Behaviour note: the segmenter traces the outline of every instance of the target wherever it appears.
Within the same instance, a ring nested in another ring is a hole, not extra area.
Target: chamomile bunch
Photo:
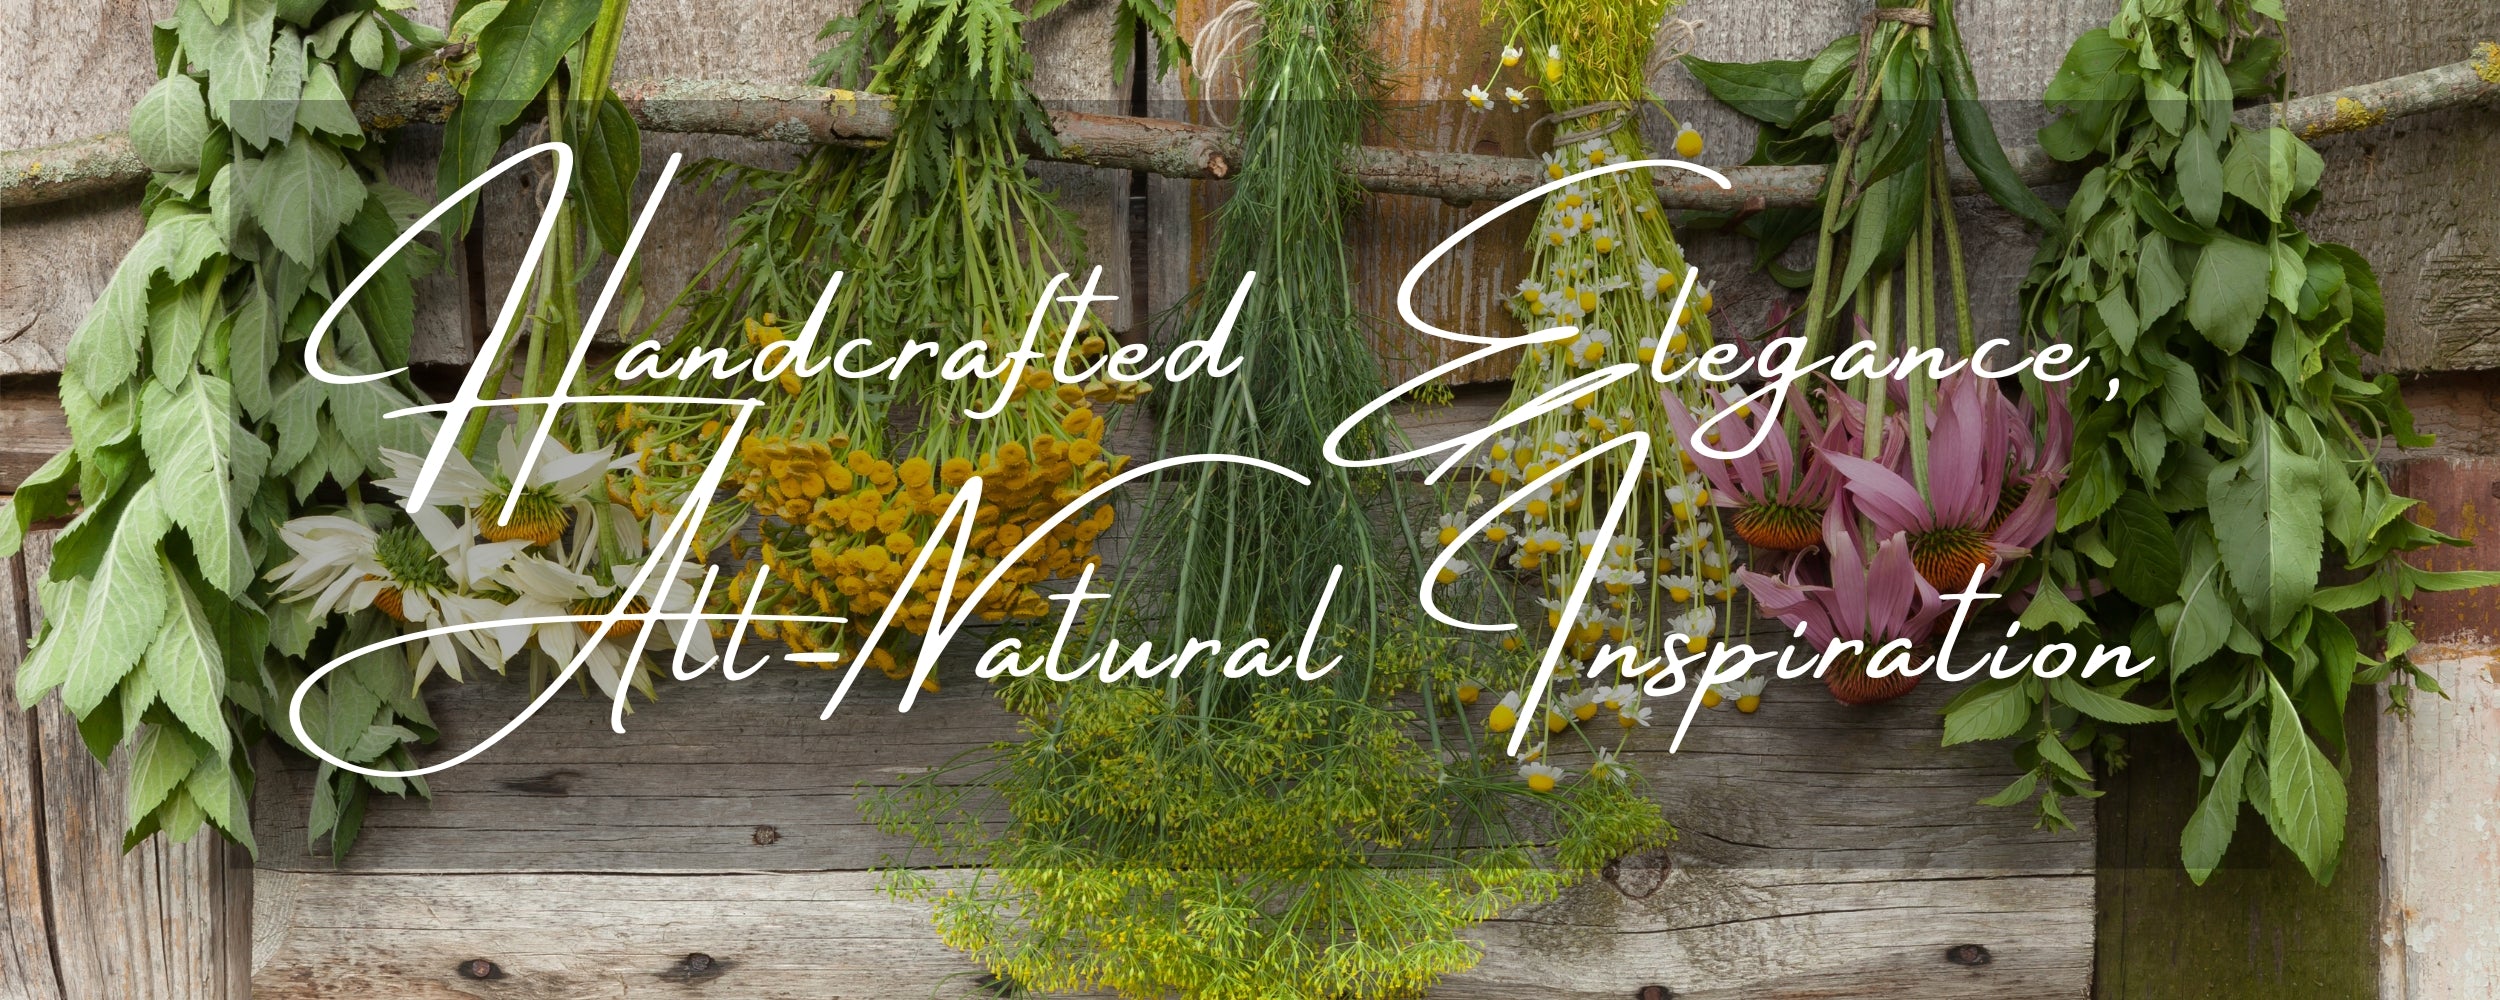
[[[1674,633],[1698,649],[1724,634],[1734,618],[1727,583],[1735,567],[1704,482],[1680,446],[1659,387],[1646,373],[1655,363],[1669,369],[1709,347],[1713,296],[1705,285],[1684,291],[1687,265],[1646,174],[1621,171],[1578,181],[1547,194],[1539,209],[1525,273],[1512,288],[1510,311],[1531,330],[1571,326],[1574,337],[1525,349],[1514,372],[1508,414],[1572,380],[1611,365],[1634,364],[1644,369],[1514,425],[1477,455],[1473,515],[1499,504],[1489,528],[1470,543],[1473,564],[1495,568],[1535,589],[1547,638],[1561,632],[1564,658],[1545,705],[1565,716],[1611,678],[1586,676],[1605,646],[1622,644],[1653,651]],[[1589,169],[1649,156],[1627,110],[1651,102],[1643,78],[1649,41],[1669,4],[1555,0],[1501,0],[1488,13],[1511,24],[1503,53],[1506,67],[1533,74],[1556,114],[1552,147],[1543,154],[1548,176],[1558,180]],[[1636,431],[1650,436],[1652,455],[1633,489],[1628,515],[1611,538],[1598,536],[1610,494],[1623,479],[1630,459],[1627,448],[1600,451],[1609,442]],[[1564,621],[1564,601],[1583,570],[1594,576],[1587,603]],[[1534,633],[1501,639],[1506,650],[1543,649],[1544,639]],[[1549,480],[1542,477],[1593,453],[1577,470]],[[1693,394],[1681,381],[1667,392]]]

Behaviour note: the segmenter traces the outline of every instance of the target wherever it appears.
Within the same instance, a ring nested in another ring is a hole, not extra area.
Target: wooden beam
[[[727,135],[803,144],[870,145],[891,138],[897,117],[889,97],[844,89],[717,80],[654,79],[621,81],[616,89],[646,131]],[[2500,92],[2500,69],[2486,56],[2386,80],[2243,111],[2238,118],[2246,125],[2284,124],[2311,138],[2374,127],[2398,118],[2486,101]],[[1060,148],[1034,152],[1043,159],[1187,178],[1220,179],[1230,174],[1239,155],[1228,130],[1176,121],[1058,111],[1050,116]],[[1374,192],[1428,196],[1459,203],[1505,200],[1545,181],[1542,163],[1529,158],[1363,146],[1352,152],[1351,173]],[[126,185],[145,177],[123,133],[115,133],[42,148],[0,152],[0,209],[22,207]],[[1667,207],[1710,210],[1811,205],[1823,186],[1824,168],[1817,166],[1730,167],[1730,190],[1689,174],[1660,179],[1660,193]],[[373,81],[360,90],[355,104],[358,118],[377,130],[445,119],[460,95],[423,61],[395,77]],[[2026,184],[2047,184],[2070,177],[2071,167],[2028,145],[2008,152]],[[1975,194],[1977,182],[1956,165],[1955,190]]]

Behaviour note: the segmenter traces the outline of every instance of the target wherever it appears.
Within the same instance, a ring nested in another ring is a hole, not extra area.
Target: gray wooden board
[[[513,998],[557,1000],[708,994],[763,1000],[978,996],[979,970],[935,941],[919,908],[880,896],[872,874],[742,872],[701,876],[559,873],[361,874],[263,871],[257,888],[253,950],[255,996],[267,1000]],[[1675,997],[1709,1000],[1898,996],[1926,998],[2085,997],[2091,947],[2088,872],[1970,873],[1951,879],[1849,869],[1679,870],[1642,900],[1594,882],[1548,904],[1505,915],[1473,932],[1487,956],[1477,970],[1445,982],[1432,996],[1468,1000],[1528,997],[1618,1000],[1649,984],[1667,986]],[[1986,964],[1958,965],[1948,951],[1974,944],[1986,949]]]
[[[9,72],[12,100],[0,105],[0,148],[30,148],[126,128],[129,110],[155,81],[150,24],[172,14],[172,0],[0,0],[0,50],[32,57]],[[142,228],[136,188],[7,212],[0,220],[0,376],[58,374],[70,338]],[[416,359],[432,363],[465,363],[467,337],[460,275],[444,270],[419,281],[413,346]],[[428,128],[392,137],[386,172],[392,182],[430,197],[435,130]],[[436,25],[447,21],[449,0],[423,0],[412,14]]]
[[[624,735],[609,732],[606,701],[565,694],[507,739],[470,762],[433,776],[434,801],[377,798],[346,868],[355,871],[860,870],[904,860],[908,844],[873,832],[857,812],[862,788],[887,785],[1014,735],[1014,723],[959,662],[939,674],[948,686],[904,715],[892,710],[900,685],[867,674],[832,720],[816,718],[838,675],[778,663],[746,681],[673,684],[627,719]],[[2070,871],[2089,867],[2089,831],[2050,835],[2031,830],[2029,812],[1976,806],[2017,774],[2000,746],[1938,747],[1937,713],[1953,686],[1930,682],[1901,702],[1865,711],[1837,705],[1809,680],[1775,683],[1758,715],[1703,709],[1678,754],[1665,753],[1677,704],[1659,706],[1659,725],[1641,733],[1627,753],[1682,833],[1677,858],[1726,867]],[[327,870],[329,854],[306,850],[301,833],[311,768],[302,760],[272,758],[264,769],[255,809],[265,869]],[[486,681],[428,691],[428,703],[446,738],[428,760],[466,749],[508,720],[528,699],[523,684]]]
[[[49,947],[62,998],[112,997],[133,1000],[242,1000],[249,995],[247,949],[252,869],[244,851],[207,833],[180,844],[156,836],[125,853],[122,842],[129,755],[121,752],[107,765],[94,760],[79,736],[75,723],[54,695],[32,709],[33,726],[0,732],[28,742],[0,744],[0,752],[32,761],[39,829],[4,831],[8,840],[38,839],[33,851],[43,885],[41,906],[50,928]],[[38,532],[28,539],[25,554],[17,559],[26,580],[39,579],[49,565],[51,532]],[[9,924],[28,919],[13,888]],[[40,612],[16,620],[30,631],[40,626]]]

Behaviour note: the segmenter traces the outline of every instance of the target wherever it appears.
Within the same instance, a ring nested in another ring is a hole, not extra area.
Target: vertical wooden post
[[[2380,819],[2385,839],[2386,888],[2381,942],[2381,997],[2395,1000],[2500,996],[2500,866],[2500,662],[2500,594],[2488,591],[2422,595],[2403,610],[2421,642],[2413,661],[2436,678],[2447,697],[2416,694],[2407,717],[2386,719],[2379,732]],[[2398,467],[2398,487],[2425,502],[2413,514],[2421,521],[2475,544],[2417,555],[2413,562],[2427,569],[2500,569],[2500,547],[2487,540],[2500,506],[2500,457],[2423,458]]]
[[[2096,996],[2113,1000],[2202,1000],[2217,997],[2300,997],[2315,1000],[2362,1000],[2377,995],[2377,911],[2380,889],[2376,753],[2381,701],[2373,694],[2354,697],[2344,719],[2350,750],[2347,822],[2341,864],[2332,885],[2320,887],[2253,809],[2244,805],[2234,841],[2221,867],[2201,887],[2190,882],[2181,865],[2180,833],[2195,806],[2197,760],[2175,731],[2157,725],[2127,732],[2127,764],[2100,783],[2107,794],[2098,802]]]
[[[157,836],[126,853],[121,849],[128,762],[122,755],[109,766],[96,761],[82,743],[74,720],[53,697],[29,710],[18,710],[11,695],[0,717],[0,872],[0,997],[71,1000],[111,997],[132,1000],[249,1000],[251,859],[208,831],[181,845]],[[51,533],[30,536],[25,554],[0,565],[0,681],[12,686],[25,643],[42,619],[30,585],[49,568]]]

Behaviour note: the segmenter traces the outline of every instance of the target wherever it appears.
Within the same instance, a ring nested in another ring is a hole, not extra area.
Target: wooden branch
[[[715,134],[800,144],[873,145],[891,138],[896,115],[888,97],[843,89],[724,81],[658,79],[621,82],[616,88],[643,129],[654,132]],[[2282,123],[2308,139],[2379,126],[2398,118],[2481,103],[2500,95],[2500,56],[2487,55],[2438,68],[2239,112],[2236,118],[2252,128]],[[1058,111],[1050,117],[1061,148],[1040,158],[1182,178],[1222,179],[1239,159],[1235,138],[1225,129],[1168,120]],[[1364,187],[1375,192],[1432,197],[1458,203],[1505,200],[1544,181],[1543,165],[1529,158],[1365,147],[1354,151],[1353,173]],[[147,171],[131,151],[126,134],[115,133],[38,149],[0,152],[0,209],[25,207],[114,189],[144,180]],[[1717,210],[1811,205],[1822,187],[1826,169],[1819,166],[1741,166],[1724,171],[1734,186],[1724,190],[1697,176],[1679,175],[1659,180],[1661,198],[1669,208]],[[424,78],[430,65],[421,63],[398,76],[368,83],[356,98],[355,114],[369,127],[380,130],[444,119],[460,97],[449,83]],[[2070,178],[2076,167],[2054,160],[2035,145],[2007,151],[2023,181],[2036,187]],[[1952,166],[1955,191],[1978,193],[1977,181],[1957,164]]]

